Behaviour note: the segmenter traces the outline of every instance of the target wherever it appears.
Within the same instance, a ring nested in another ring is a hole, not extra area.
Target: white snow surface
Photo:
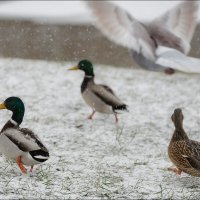
[[[75,24],[89,24],[94,22],[94,17],[93,17],[83,1],[4,1],[6,2],[1,2],[0,7],[0,18],[22,19],[26,19],[43,23],[53,23],[70,24],[68,23]],[[111,1],[125,9],[131,14],[135,17],[140,20],[145,20],[147,21],[152,19],[161,15],[168,10],[180,3],[182,1]],[[200,19],[200,12],[199,17]]]
[[[170,118],[175,108],[179,107],[183,108],[185,130],[192,139],[200,140],[200,89],[199,85],[200,76],[177,73],[171,76],[165,74],[127,68],[116,68],[109,66],[95,65],[96,82],[108,84],[129,107],[130,112],[119,115],[119,124],[114,123],[114,116],[97,113],[92,121],[86,119],[91,112],[90,108],[85,105],[80,93],[80,85],[84,76],[81,71],[67,71],[74,63],[38,61],[15,59],[0,59],[0,101],[4,101],[8,96],[18,96],[24,101],[26,109],[24,120],[21,126],[32,129],[39,136],[50,151],[50,159],[46,162],[37,166],[32,174],[22,175],[16,164],[8,160],[4,156],[0,156],[0,199],[39,199],[43,198],[54,199],[73,199],[77,198],[86,199],[110,198],[115,199],[151,199],[165,198],[180,199],[197,199],[200,194],[199,178],[192,177],[183,173],[180,177],[166,170],[171,164],[167,154],[167,148],[174,129]],[[0,126],[2,127],[11,116],[11,111],[0,110]]]

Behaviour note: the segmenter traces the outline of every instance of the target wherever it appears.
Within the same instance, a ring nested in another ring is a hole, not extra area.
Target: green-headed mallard
[[[31,166],[30,172],[32,172],[34,164],[35,165],[41,163],[45,161],[49,158],[49,153],[47,149],[42,143],[38,136],[36,135],[30,130],[26,128],[21,128],[18,126],[22,123],[24,115],[25,109],[24,104],[20,98],[16,97],[9,97],[1,104],[0,105],[0,109],[5,109],[9,110],[13,112],[13,114],[11,118],[4,126],[0,133],[0,152],[4,154],[7,158],[14,159],[22,172],[22,173],[26,173],[27,171],[25,167],[23,165]]]
[[[81,70],[85,72],[85,76],[81,86],[81,93],[83,98],[87,104],[91,107],[93,111],[91,115],[89,115],[88,119],[92,119],[93,115],[97,112],[109,114],[114,114],[115,116],[116,122],[118,122],[117,113],[118,111],[123,110],[127,110],[127,105],[122,102],[115,94],[111,88],[105,85],[97,84],[94,82],[94,78],[93,65],[90,61],[86,60],[83,60],[78,63],[78,65],[74,67],[69,69],[70,70]]]
[[[175,130],[169,145],[168,150],[168,155],[175,167],[173,167],[167,168],[171,171],[175,172],[175,173],[180,175],[182,171],[193,176],[200,176],[200,142],[194,141],[189,139],[186,133],[183,128],[183,115],[181,109],[175,109],[174,113],[173,113],[172,117],[171,117],[175,127]]]

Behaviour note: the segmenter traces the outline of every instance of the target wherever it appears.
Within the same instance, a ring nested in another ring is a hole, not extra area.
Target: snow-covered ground
[[[91,111],[81,99],[80,88],[84,73],[75,71],[66,71],[73,64],[66,63],[12,59],[0,59],[0,102],[10,96],[20,96],[25,103],[26,109],[25,117],[21,126],[33,129],[48,147],[50,151],[50,160],[37,167],[33,174],[22,175],[16,165],[4,157],[0,157],[0,199],[11,199],[16,198],[33,199],[46,198],[51,199],[86,198],[108,198],[112,199],[125,198],[129,199],[138,198],[142,199],[155,198],[191,199],[199,198],[200,192],[199,179],[185,174],[179,177],[165,170],[171,165],[167,155],[167,147],[174,129],[170,118],[174,108],[181,107],[185,116],[184,126],[190,137],[200,141],[200,89],[199,85],[200,75],[190,75],[178,73],[172,76],[167,76],[163,74],[138,70],[117,68],[105,66],[95,66],[96,82],[108,84],[116,91],[123,101],[129,105],[129,113],[121,114],[119,124],[115,124],[114,117],[100,114],[96,114],[93,121],[85,119]],[[0,110],[0,126],[2,127],[12,114],[8,111]]]
[[[0,18],[22,19],[26,19],[36,21],[42,23],[42,22],[49,23],[58,23],[86,24],[94,22],[94,17],[91,16],[89,11],[85,5],[84,1],[5,1],[0,4]],[[159,16],[182,1],[112,1],[125,9],[129,12],[135,17],[141,20],[150,20],[154,18]],[[200,12],[199,17],[200,19]]]

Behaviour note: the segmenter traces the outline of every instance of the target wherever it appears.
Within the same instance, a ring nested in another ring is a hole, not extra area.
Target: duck
[[[81,60],[77,65],[69,69],[70,70],[82,70],[85,74],[83,81],[81,85],[81,93],[84,100],[88,106],[92,108],[92,112],[88,117],[88,119],[92,119],[95,113],[96,112],[108,114],[114,114],[116,123],[118,122],[118,118],[117,114],[121,111],[128,111],[127,106],[127,105],[123,103],[115,93],[109,86],[101,84],[96,84],[94,80],[95,76],[94,74],[93,65],[91,61],[84,59],[86,60]]]
[[[112,2],[108,1],[84,1],[87,7],[95,20],[94,24],[108,39],[117,44],[129,49],[130,54],[135,62],[143,69],[159,72],[163,72],[170,75],[177,71],[185,73],[200,73],[200,59],[187,56],[191,48],[190,43],[197,25],[199,6],[199,1],[184,1],[180,3],[160,16],[155,18],[151,21],[146,22],[140,21],[133,17],[129,12]]]
[[[168,147],[168,154],[170,159],[175,166],[176,167],[169,167],[168,170],[173,172],[178,175],[181,175],[182,171],[190,175],[195,176],[200,176],[200,142],[192,140],[190,140],[188,136],[183,127],[183,121],[184,117],[181,108],[176,108],[178,109],[175,109],[173,114],[171,118],[174,124],[175,128],[174,132]]]
[[[36,134],[31,130],[27,128],[21,128],[20,125],[22,123],[25,111],[25,107],[23,101],[18,97],[8,97],[4,102],[0,104],[0,110],[6,109],[12,112],[12,116],[3,127],[0,133],[0,152],[10,159],[15,161],[22,173],[27,173],[27,168],[23,165],[31,166],[30,171],[31,173],[33,170],[33,166],[42,163],[48,160],[49,156],[49,151],[44,145]]]

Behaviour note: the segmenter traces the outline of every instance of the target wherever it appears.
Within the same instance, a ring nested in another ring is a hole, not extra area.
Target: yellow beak
[[[78,66],[74,66],[74,67],[67,69],[70,70],[79,70]]]
[[[0,109],[6,109],[5,103],[1,103],[0,105]]]

